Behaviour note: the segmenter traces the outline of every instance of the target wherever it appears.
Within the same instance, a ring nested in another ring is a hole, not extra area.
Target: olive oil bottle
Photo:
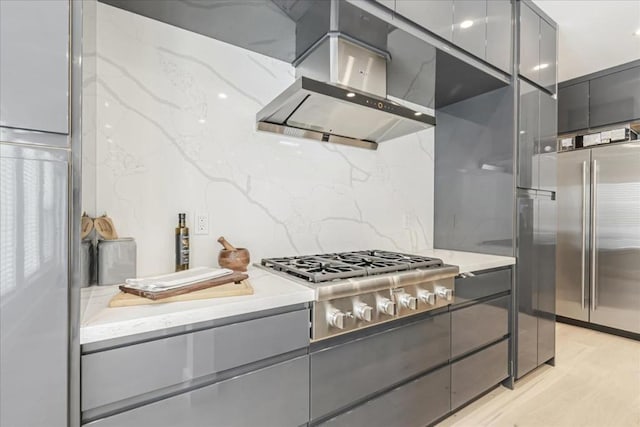
[[[189,253],[190,249],[189,240],[189,228],[186,226],[185,213],[179,213],[179,223],[175,230],[175,243],[176,265],[176,271],[181,271],[189,269]]]

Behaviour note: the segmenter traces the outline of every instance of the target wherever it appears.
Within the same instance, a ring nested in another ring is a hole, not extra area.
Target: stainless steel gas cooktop
[[[444,264],[441,259],[381,250],[364,250],[360,251],[262,259],[261,267],[287,277],[314,289],[316,298],[313,304],[312,340],[319,340],[392,320],[447,306],[453,298],[454,276],[458,274],[458,267]]]

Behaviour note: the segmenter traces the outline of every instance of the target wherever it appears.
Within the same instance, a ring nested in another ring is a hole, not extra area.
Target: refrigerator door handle
[[[596,264],[597,258],[596,238],[597,208],[597,160],[592,160],[591,189],[591,198],[593,207],[591,217],[591,263],[590,267],[591,277],[591,310],[595,311],[597,307],[597,268]]]
[[[585,310],[585,296],[586,292],[585,287],[586,263],[586,237],[587,217],[586,218],[587,211],[587,161],[583,161],[582,164],[582,225],[581,248],[581,308]]]

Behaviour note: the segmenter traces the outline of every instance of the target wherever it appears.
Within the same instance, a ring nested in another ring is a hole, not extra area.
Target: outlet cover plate
[[[209,235],[209,217],[207,212],[196,211],[194,221],[194,235]]]

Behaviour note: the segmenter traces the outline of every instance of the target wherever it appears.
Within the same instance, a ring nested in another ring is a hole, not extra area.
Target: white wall
[[[192,265],[217,265],[218,236],[223,235],[233,244],[249,248],[254,262],[263,257],[370,248],[385,248],[411,252],[432,247],[433,201],[433,129],[387,143],[374,151],[303,140],[255,131],[255,113],[294,80],[291,65],[99,3],[97,7],[97,110],[96,131],[97,156],[96,213],[106,212],[112,217],[121,236],[134,236],[138,245],[138,275],[146,275],[174,270],[174,231],[178,212],[188,211],[192,234]],[[206,236],[193,235],[193,214],[196,210],[210,213],[210,233]]]

